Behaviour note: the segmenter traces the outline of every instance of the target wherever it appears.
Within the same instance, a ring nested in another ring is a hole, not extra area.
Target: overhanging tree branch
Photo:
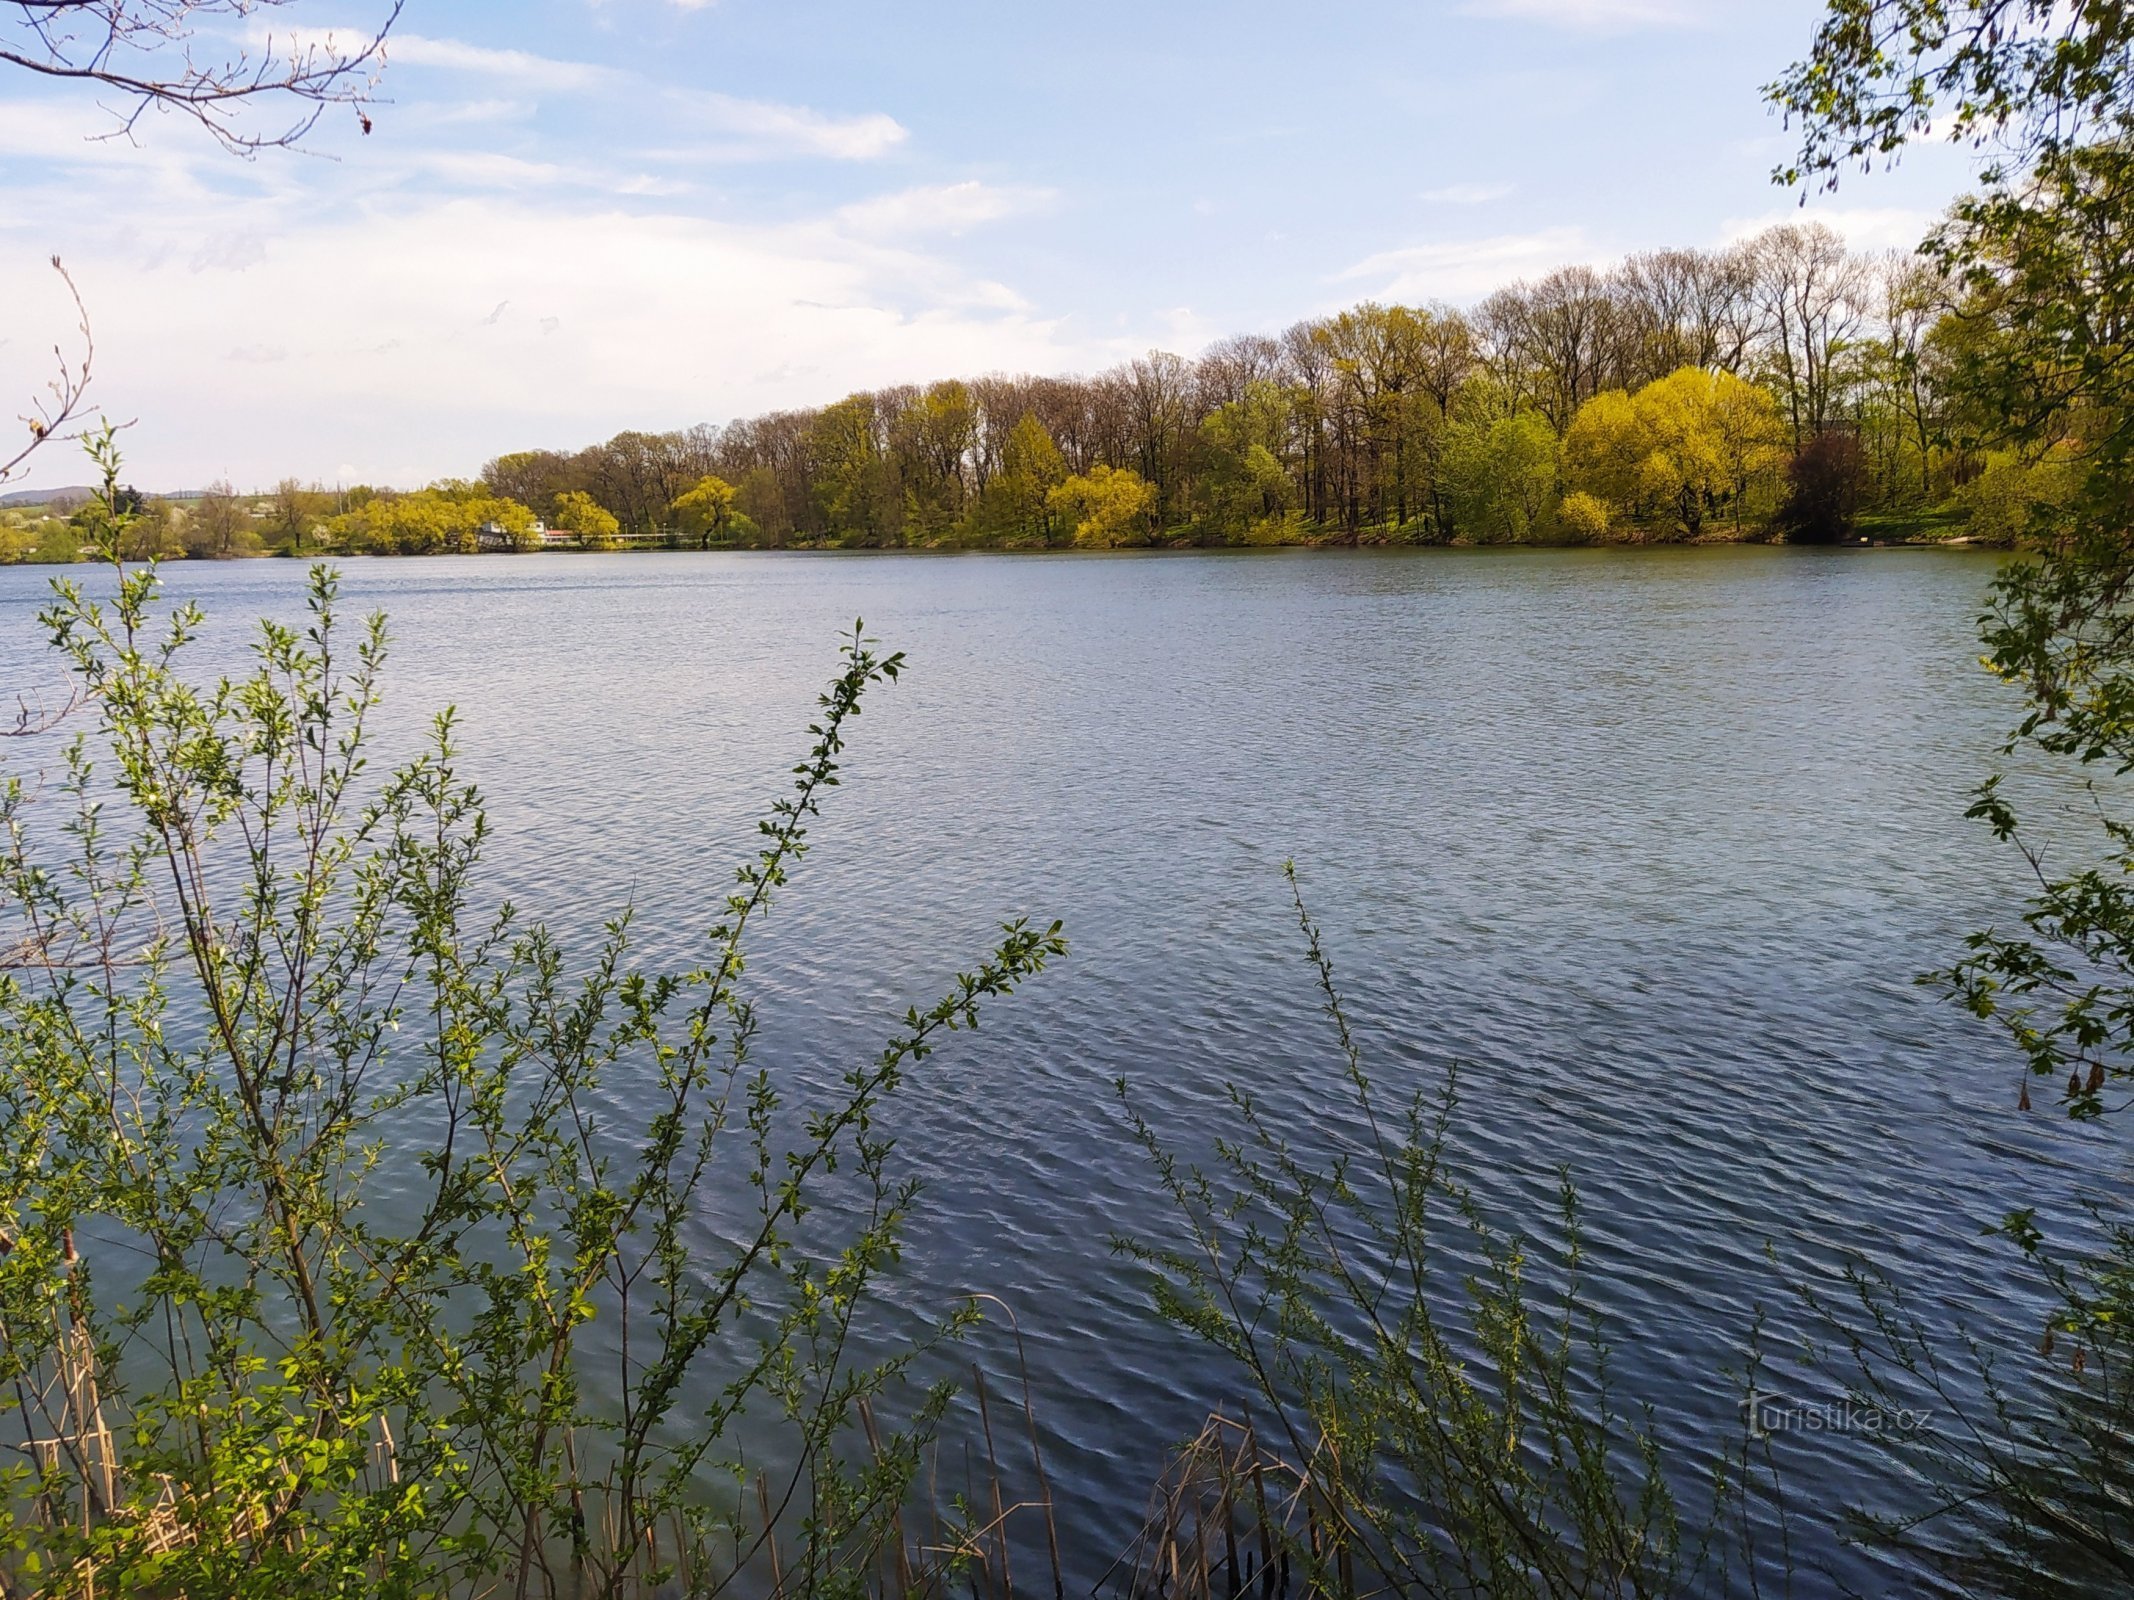
[[[55,79],[95,84],[118,95],[116,136],[127,136],[150,109],[187,115],[228,151],[243,155],[300,143],[332,104],[353,106],[365,131],[387,39],[405,0],[393,0],[381,23],[352,33],[265,32],[254,45],[225,35],[218,24],[241,23],[294,0],[5,0],[0,5],[0,63]],[[251,103],[296,102],[290,120],[258,129],[245,127],[239,116]]]
[[[56,80],[93,84],[118,95],[116,126],[105,137],[129,136],[150,109],[189,116],[225,149],[240,156],[298,144],[330,105],[352,106],[365,133],[372,129],[367,110],[384,64],[384,43],[405,1],[390,0],[381,22],[345,35],[289,29],[282,35],[264,31],[253,46],[228,30],[294,0],[0,0],[0,63]],[[51,259],[75,307],[80,345],[77,357],[56,346],[57,375],[21,418],[30,437],[12,456],[0,445],[0,484],[9,481],[44,442],[67,433],[82,415],[95,353],[89,319],[78,288],[56,255]],[[295,103],[290,120],[260,128],[246,126],[240,118],[254,104]]]

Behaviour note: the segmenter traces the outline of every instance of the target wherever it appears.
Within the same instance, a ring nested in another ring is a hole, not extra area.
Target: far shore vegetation
[[[529,449],[496,457],[477,475],[409,491],[283,483],[253,494],[222,483],[169,499],[128,493],[130,558],[509,553],[556,549],[1081,549],[1390,544],[1603,544],[1736,540],[2012,543],[2034,514],[2074,492],[2070,450],[2057,441],[2013,447],[1950,379],[1976,336],[1975,291],[1916,253],[1858,254],[1821,224],[1784,225],[1722,251],[1664,250],[1632,257],[1610,272],[1572,266],[1498,291],[1472,308],[1368,304],[1270,336],[1234,336],[1192,360],[1159,351],[1092,378],[994,376],[856,393],[830,405],[663,433],[629,431],[579,450]],[[0,510],[0,561],[71,562],[94,546],[88,495]]]

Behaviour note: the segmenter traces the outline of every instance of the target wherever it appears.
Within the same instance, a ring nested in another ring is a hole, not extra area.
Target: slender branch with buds
[[[203,23],[244,18],[293,0],[0,0],[0,61],[47,77],[95,84],[118,95],[116,136],[130,136],[142,116],[152,109],[179,113],[195,121],[226,149],[242,155],[299,144],[330,105],[351,105],[366,134],[371,128],[367,112],[384,60],[385,38],[397,21],[404,0],[393,0],[382,23],[340,39],[290,30],[281,38],[268,32],[256,47],[234,43],[201,50]],[[237,116],[250,101],[296,101],[294,117],[284,125],[255,131],[241,126]]]
[[[0,483],[8,482],[39,447],[55,437],[72,438],[68,425],[79,418],[89,386],[95,351],[91,323],[79,290],[59,256],[54,255],[50,263],[61,278],[74,305],[80,346],[79,355],[71,360],[62,346],[54,345],[57,374],[47,386],[46,395],[32,402],[32,411],[22,417],[30,438],[12,457],[0,459]]]

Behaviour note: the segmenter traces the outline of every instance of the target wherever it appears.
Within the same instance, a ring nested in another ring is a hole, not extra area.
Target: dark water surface
[[[1167,1449],[1235,1386],[1151,1316],[1106,1238],[1163,1222],[1109,1089],[1123,1073],[1154,1120],[1190,1149],[1225,1127],[1221,1086],[1234,1080],[1302,1130],[1335,1098],[1335,1061],[1278,868],[1296,858],[1378,1076],[1406,1088],[1467,1064],[1459,1148],[1480,1191],[1506,1220],[1544,1220],[1560,1163],[1580,1185],[1621,1388],[1684,1448],[1707,1448],[1737,1424],[1735,1369],[1759,1304],[1776,1350],[1816,1332],[1788,1285],[1831,1282],[1847,1251],[1885,1266],[1935,1319],[2007,1324],[2026,1349],[2036,1321],[1977,1230],[2008,1207],[2125,1179],[2112,1137],[2016,1118],[2010,1053],[1911,979],[2016,902],[2019,864],[1960,816],[2013,706],[1973,661],[1988,559],[1945,552],[1722,551],[1321,554],[1117,558],[645,556],[349,562],[349,598],[392,614],[397,733],[445,701],[460,707],[466,766],[490,795],[498,892],[578,932],[629,899],[665,956],[692,948],[793,760],[841,629],[858,616],[912,665],[860,718],[844,787],[750,972],[766,1016],[765,1059],[818,1079],[869,1054],[907,1002],[931,998],[1011,914],[1064,920],[1073,955],[931,1063],[893,1117],[903,1156],[927,1181],[901,1293],[915,1304],[991,1290],[1019,1312],[1079,1566],[1125,1542]],[[1803,1553],[1871,1591],[1913,1583],[1836,1547],[1827,1508],[1876,1484],[1873,1459],[1825,1440],[1789,1441]],[[170,584],[227,622],[297,608],[298,568],[255,562],[170,568]],[[47,574],[0,571],[0,688],[46,681],[29,621]],[[1838,1392],[1795,1372],[1804,1399]]]

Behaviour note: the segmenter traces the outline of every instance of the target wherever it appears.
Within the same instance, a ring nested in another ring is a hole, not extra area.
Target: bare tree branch
[[[393,0],[381,24],[346,36],[308,33],[291,26],[284,34],[266,33],[256,46],[218,36],[217,22],[241,22],[295,0],[0,0],[0,61],[43,76],[95,84],[120,96],[112,136],[128,136],[151,108],[189,116],[227,150],[242,155],[300,143],[329,105],[350,105],[366,133],[387,35],[398,19],[404,0]],[[289,122],[257,130],[244,127],[239,115],[251,102],[296,102]]]
[[[11,726],[0,722],[0,738],[27,737],[48,731],[62,722],[83,703],[84,696],[79,687],[72,687],[60,703],[52,704],[33,692],[16,696],[15,716]],[[0,958],[0,969],[5,967],[5,960]]]
[[[110,137],[129,136],[150,109],[188,116],[228,151],[244,156],[300,143],[329,105],[351,105],[365,134],[372,128],[367,110],[384,64],[384,43],[405,1],[391,0],[381,23],[341,37],[296,29],[261,35],[256,48],[226,31],[294,0],[0,0],[0,66],[9,65],[46,77],[95,85],[120,96]],[[74,280],[56,256],[51,259],[75,307],[81,349],[75,358],[56,345],[57,375],[22,417],[30,438],[10,456],[0,444],[0,484],[12,479],[36,450],[80,420],[93,366],[94,342],[86,309]],[[290,120],[263,129],[247,127],[240,118],[253,103],[295,102]]]
[[[33,401],[33,411],[22,416],[30,438],[12,457],[0,461],[0,484],[13,477],[32,453],[55,436],[69,438],[78,436],[67,429],[79,418],[90,381],[95,350],[91,324],[77,285],[57,255],[50,262],[64,283],[75,308],[80,346],[79,356],[71,361],[63,347],[54,345],[57,374],[47,386],[46,394]]]

